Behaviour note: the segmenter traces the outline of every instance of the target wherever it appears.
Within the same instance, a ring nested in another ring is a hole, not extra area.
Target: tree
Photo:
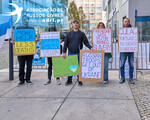
[[[82,29],[86,28],[82,25],[86,22],[83,20],[87,17],[86,16],[84,13],[82,5],[80,8],[79,6],[79,10],[77,7],[74,1],[72,1],[69,6],[68,13],[68,19],[70,22],[72,24],[73,19],[74,20],[78,20],[80,24],[79,29],[81,27]],[[72,27],[73,26],[71,25],[69,30],[72,30]]]

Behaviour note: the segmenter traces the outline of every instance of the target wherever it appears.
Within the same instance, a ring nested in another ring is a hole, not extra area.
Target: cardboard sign
[[[128,57],[127,60],[126,59],[124,70],[125,68],[125,78],[128,79],[130,78],[129,73],[129,68]],[[133,79],[137,79],[137,58],[134,58],[134,68],[133,75]],[[119,76],[121,80],[121,72],[119,67]],[[119,59],[119,63],[120,65],[120,61]]]
[[[40,48],[39,41],[36,46],[37,53],[35,54],[33,59],[32,66],[45,66],[45,58],[43,57],[44,58],[40,57]]]
[[[65,60],[63,57],[60,57],[52,58],[53,67],[54,75],[55,78],[58,77],[72,76],[79,75],[79,70],[78,59],[77,55],[72,55],[74,56],[67,56]]]
[[[80,66],[79,79],[80,81],[91,82],[103,82],[104,70],[104,51],[95,51],[85,50],[81,50],[80,53]]]
[[[35,35],[35,30],[21,30],[18,29],[14,30],[14,40],[15,44],[14,49],[14,55],[31,55],[36,54],[36,50]]]
[[[47,57],[60,56],[60,32],[43,32],[43,34],[42,32],[40,36],[41,38],[41,47],[40,56],[43,57]]]
[[[119,28],[119,32],[118,30],[119,36],[119,43],[118,46],[119,44],[118,50],[119,48],[119,52],[138,52],[138,28],[136,27],[134,28]]]
[[[111,29],[93,29],[93,33],[92,31],[93,37],[93,49],[96,50],[104,50],[106,54],[107,53],[111,53],[112,51],[112,34]]]

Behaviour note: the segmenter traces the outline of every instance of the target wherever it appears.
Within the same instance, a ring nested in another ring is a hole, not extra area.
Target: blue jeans
[[[78,61],[79,63],[79,59],[80,53],[74,53],[68,52],[69,57],[71,55],[77,55],[78,57]],[[72,77],[74,76],[69,76],[68,79],[70,81],[72,81]],[[79,76],[77,76],[78,78],[79,81]]]
[[[134,53],[133,52],[129,53],[130,52],[126,53],[122,52],[124,53],[120,53],[120,65],[121,77],[122,79],[126,79],[125,78],[124,66],[127,58],[128,56],[129,70],[129,74],[130,78],[133,78],[134,64]]]
[[[107,54],[108,53],[105,53],[104,60],[104,81],[108,82],[108,70],[109,58]]]

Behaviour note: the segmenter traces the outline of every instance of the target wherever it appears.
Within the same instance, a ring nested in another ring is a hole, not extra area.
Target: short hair
[[[105,28],[105,24],[103,22],[99,22],[96,28],[98,29],[101,23],[102,24],[103,24],[104,29]]]
[[[29,17],[27,15],[23,15],[22,18],[22,20],[26,17],[29,21]]]
[[[128,20],[130,23],[130,19],[129,18],[125,18],[124,20]]]

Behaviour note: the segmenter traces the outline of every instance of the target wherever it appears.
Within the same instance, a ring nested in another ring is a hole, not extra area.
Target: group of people
[[[80,55],[80,51],[83,47],[83,44],[91,50],[93,50],[92,45],[91,46],[84,32],[80,31],[79,28],[79,21],[77,20],[75,20],[72,22],[73,30],[67,33],[64,40],[64,45],[62,49],[64,59],[65,59],[67,54],[66,53],[68,49],[68,55],[77,55],[78,57],[78,62],[79,60]],[[33,84],[30,79],[31,78],[32,64],[33,59],[33,55],[27,55],[23,56],[18,56],[19,66],[19,82],[18,86],[22,86],[25,82],[32,85]],[[134,60],[134,53],[132,52],[122,52],[124,53],[120,53],[120,62],[121,80],[118,82],[121,84],[125,82],[125,72],[124,67],[128,56],[129,68],[129,82],[132,84],[134,84],[133,78],[134,64],[133,66]],[[106,84],[109,82],[108,79],[108,70],[109,58],[113,57],[112,56],[111,53],[105,53],[104,60],[104,84]],[[52,75],[52,58],[50,57],[47,58],[48,62],[48,81],[43,85],[47,85],[51,83]],[[18,27],[15,29],[34,29],[33,27],[29,27],[28,25],[29,19],[27,16],[23,16],[22,20],[23,22],[23,26]],[[124,21],[124,27],[131,27],[130,22],[131,21],[127,18],[125,18]],[[72,84],[72,76],[70,76],[67,78],[67,82],[64,84],[67,86]],[[51,23],[48,31],[50,32],[57,31],[56,27],[53,25]],[[104,23],[103,22],[99,22],[98,26],[97,24],[97,29],[104,29],[105,27]],[[83,83],[79,81],[79,76],[77,76],[78,85],[82,87]],[[58,86],[59,85],[61,84],[60,79],[61,78],[56,78]],[[25,63],[27,63],[26,76],[25,73],[24,69],[25,67]],[[35,42],[37,42],[39,40],[36,38]],[[14,40],[13,39],[13,44],[15,44]],[[117,37],[116,39],[118,39]]]

